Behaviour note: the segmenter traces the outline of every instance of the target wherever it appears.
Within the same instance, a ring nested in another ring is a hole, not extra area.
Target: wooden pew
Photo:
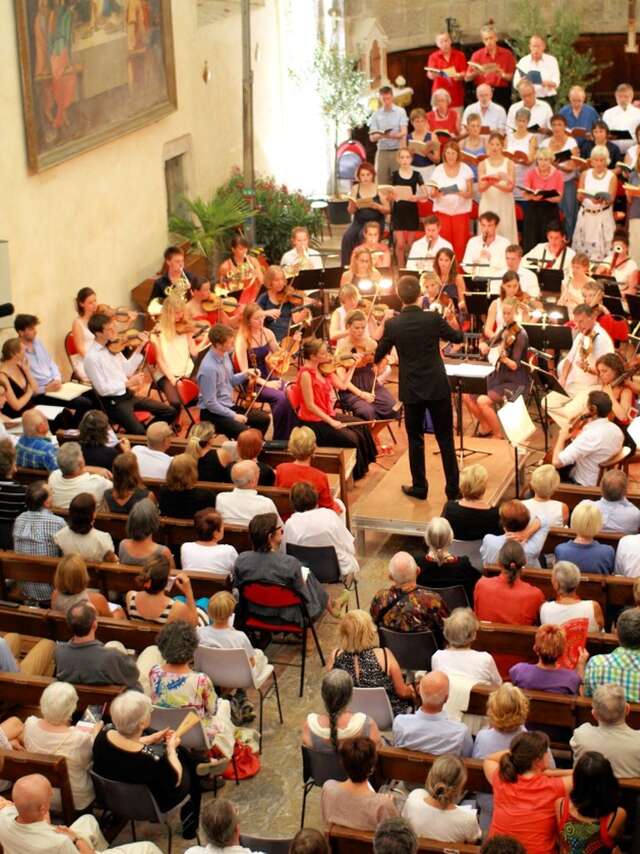
[[[548,532],[544,545],[541,551],[544,554],[553,553],[557,545],[575,538],[576,534],[571,528],[551,527]],[[600,543],[611,545],[616,550],[619,541],[624,534],[619,532],[601,531],[596,538]]]
[[[521,626],[481,621],[479,630],[473,645],[474,649],[486,651],[493,655],[508,655],[517,656],[522,661],[534,663],[538,660],[533,650],[534,639],[538,626]],[[590,633],[587,638],[587,648],[591,656],[609,653],[618,646],[618,640],[615,635],[607,633]]]
[[[596,600],[605,612],[609,598],[607,589],[609,580],[613,577],[597,574],[581,573],[581,579],[579,588],[580,598],[587,600]],[[555,600],[555,595],[551,582],[551,570],[531,568],[525,568],[522,573],[522,579],[541,590],[547,600]],[[483,567],[483,573],[490,576],[500,574],[502,568],[496,564]],[[632,584],[628,583],[630,579],[624,579],[627,583],[624,588],[632,588]],[[632,604],[631,590],[629,589],[629,604]]]
[[[23,718],[30,714],[39,715],[40,698],[43,690],[56,680],[50,677],[28,675],[20,673],[12,673],[0,672],[0,713],[3,718],[13,714]],[[85,685],[75,684],[78,695],[78,710],[81,714],[87,706],[107,704],[107,709],[112,700],[126,689],[123,685]]]
[[[14,782],[24,776],[32,774],[40,774],[50,781],[53,788],[59,789],[61,793],[62,813],[66,826],[70,825],[76,819],[77,815],[73,805],[73,798],[65,757],[49,754],[33,753],[21,750],[0,750],[0,778]]]
[[[332,854],[372,854],[374,833],[369,831],[356,830],[332,823],[328,832],[328,842]],[[418,854],[478,854],[480,847],[476,845],[460,843],[441,842],[425,838],[418,838],[418,845],[417,850]]]
[[[587,487],[575,484],[561,483],[559,487],[553,495],[553,499],[566,503],[570,511],[581,501],[586,499],[596,501],[602,497],[601,487]],[[627,499],[640,509],[640,493],[628,492]]]

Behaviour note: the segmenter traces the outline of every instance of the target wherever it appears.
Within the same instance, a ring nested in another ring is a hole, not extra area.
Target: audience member
[[[238,525],[246,527],[256,515],[274,513],[277,518],[278,525],[282,525],[276,506],[271,498],[263,495],[259,495],[257,491],[259,472],[257,464],[249,459],[232,465],[231,476],[234,487],[232,491],[219,493],[215,504],[216,510],[221,513],[225,523]]]
[[[47,676],[53,675],[54,667],[55,643],[48,639],[40,639],[20,661],[20,657],[22,646],[22,635],[15,633],[5,633],[4,637],[0,638],[0,672],[15,673],[22,673],[26,675]]]
[[[457,805],[465,789],[467,774],[463,762],[456,756],[445,755],[437,758],[431,767],[426,782],[425,789],[415,789],[410,793],[403,809],[403,817],[407,819],[418,836],[453,843],[476,843],[482,834],[474,811],[465,810]]]
[[[196,460],[198,469],[198,479],[202,481],[224,483],[231,483],[230,473],[232,464],[237,461],[236,442],[227,440],[219,447],[214,444],[217,437],[214,425],[208,421],[202,421],[191,428],[185,452],[191,455]]]
[[[502,503],[499,509],[500,522],[504,533],[500,535],[487,534],[483,537],[480,552],[484,565],[496,563],[499,559],[499,553],[503,546],[510,540],[520,540],[526,536],[525,531],[530,535],[522,544],[527,566],[540,568],[539,556],[547,536],[548,527],[546,523],[541,523],[535,532],[531,533],[529,511],[521,501],[514,499]]]
[[[125,436],[117,440],[106,415],[103,411],[94,409],[87,412],[80,421],[78,441],[81,447],[85,461],[88,466],[104,468],[111,471],[114,460],[119,454],[130,450],[130,442]]]
[[[187,849],[185,854],[224,854],[259,854],[259,852],[254,852],[240,844],[240,827],[237,807],[232,801],[221,798],[208,800],[202,809],[201,816],[201,827],[207,844],[194,846]]]
[[[397,817],[383,820],[378,825],[375,831],[373,842],[373,854],[417,854],[418,844],[416,835],[408,822],[404,818]]]
[[[444,636],[447,642],[447,648],[434,653],[431,663],[431,670],[445,672],[447,676],[460,675],[479,683],[494,685],[500,685],[502,680],[492,655],[485,651],[472,649],[480,624],[478,619],[471,608],[456,608],[444,622]]]
[[[429,521],[425,533],[425,541],[428,549],[426,555],[420,555],[416,560],[420,571],[417,580],[420,586],[435,589],[459,585],[463,587],[469,603],[473,602],[473,592],[480,575],[466,555],[459,556],[451,554],[449,550],[453,541],[453,531],[449,522],[443,517],[434,517]]]
[[[422,677],[419,687],[421,704],[414,714],[400,714],[394,719],[393,730],[393,742],[395,746],[437,755],[449,753],[459,756],[471,756],[473,745],[472,737],[466,725],[449,717],[444,708],[449,696],[449,678],[443,672],[431,672]]]
[[[237,604],[233,595],[227,591],[220,591],[210,598],[208,608],[208,614],[211,621],[210,625],[198,628],[198,640],[200,646],[218,649],[245,649],[255,680],[259,680],[265,668],[269,664],[263,650],[254,648],[246,634],[233,626],[233,617]]]
[[[367,714],[360,712],[352,713],[348,707],[353,695],[353,680],[348,672],[335,668],[324,675],[321,685],[321,695],[325,710],[322,714],[311,713],[307,715],[302,732],[302,744],[315,750],[331,750],[338,751],[340,742],[347,738],[361,737],[370,739],[378,746],[381,740],[377,725]]]
[[[138,460],[134,453],[130,451],[116,456],[112,464],[113,486],[105,491],[103,498],[103,509],[109,512],[128,514],[136,503],[145,498],[155,499],[153,494],[143,482],[139,471]]]
[[[576,728],[570,742],[575,761],[579,760],[587,751],[596,751],[604,755],[609,761],[617,778],[631,778],[640,776],[640,732],[630,727],[625,721],[630,709],[625,699],[624,689],[621,685],[611,684],[602,684],[595,690],[592,700],[592,715],[597,725],[587,722]]]
[[[539,658],[536,664],[520,662],[510,668],[509,673],[511,681],[515,686],[525,690],[537,690],[552,693],[574,695],[579,693],[589,652],[585,648],[581,649],[575,670],[559,666],[558,662],[565,652],[566,640],[563,630],[558,625],[542,625],[536,632],[533,650]]]
[[[333,498],[327,474],[312,465],[313,456],[317,449],[316,436],[309,427],[302,426],[293,428],[290,435],[287,449],[294,461],[281,463],[275,468],[275,486],[282,488],[290,488],[301,480],[311,484],[317,489],[319,507],[327,507],[344,516],[345,507],[342,502]]]
[[[497,556],[497,561],[501,568],[500,576],[483,576],[476,585],[474,596],[474,609],[479,619],[518,625],[534,625],[537,621],[540,607],[545,600],[542,592],[537,588],[523,581],[520,576],[527,561],[522,545],[510,539],[502,547]]]
[[[26,489],[24,485],[15,481],[14,477],[16,472],[16,450],[9,438],[0,440],[0,548],[10,551],[13,547],[12,530],[16,517],[25,510]]]
[[[94,590],[89,590],[89,575],[85,561],[79,554],[70,554],[60,559],[58,563],[54,577],[54,587],[51,597],[51,606],[53,610],[60,611],[66,615],[70,608],[80,602],[86,602],[92,605],[98,617],[108,617],[123,619],[125,615],[122,608],[109,602],[102,593]]]
[[[462,498],[457,500],[451,499],[446,502],[443,509],[442,515],[451,525],[456,540],[481,540],[485,534],[490,533],[499,534],[501,530],[499,520],[499,512],[497,507],[493,507],[483,500],[488,481],[488,472],[484,466],[476,464],[464,468],[460,474],[460,491]]]
[[[100,561],[116,562],[117,558],[115,554],[113,541],[110,534],[94,527],[96,515],[96,502],[94,496],[89,493],[80,493],[73,498],[70,504],[67,525],[59,530],[53,537],[63,555],[78,554],[87,561],[102,562]]]
[[[516,838],[502,834],[498,834],[484,842],[480,850],[480,854],[527,854],[527,852],[522,844]]]
[[[327,780],[322,787],[321,800],[321,810],[324,823],[328,826],[333,823],[360,830],[374,831],[381,820],[398,815],[398,810],[392,794],[375,793],[368,781],[375,768],[377,759],[376,744],[369,738],[359,737],[346,739],[340,744],[338,749],[342,765],[348,777],[346,781]]]
[[[391,587],[379,590],[371,601],[370,612],[376,626],[397,631],[420,631],[429,630],[433,632],[438,640],[442,638],[443,621],[448,615],[448,609],[437,592],[417,586],[418,566],[414,558],[407,552],[398,552],[390,559],[388,573],[392,583]]]
[[[72,499],[80,493],[89,493],[93,495],[97,503],[101,503],[104,492],[111,486],[111,481],[101,474],[94,473],[87,469],[80,444],[76,442],[67,442],[60,447],[57,457],[59,468],[51,473],[48,481],[54,506],[65,509],[69,507]]]
[[[640,509],[627,498],[628,477],[623,470],[613,469],[605,472],[601,482],[602,497],[595,503],[602,515],[602,530],[617,531],[624,533],[637,533],[640,528]]]
[[[326,837],[320,831],[310,828],[303,828],[296,833],[289,848],[289,854],[330,854],[329,844]],[[414,854],[414,852],[407,852],[407,854]]]
[[[197,539],[192,542],[186,542],[181,545],[180,554],[181,565],[184,570],[195,571],[204,571],[227,575],[232,573],[238,554],[234,547],[221,542],[224,536],[224,524],[221,514],[211,508],[205,508],[197,512],[194,517],[194,528]]]
[[[566,503],[552,499],[553,495],[560,486],[560,477],[555,467],[549,464],[545,464],[534,468],[530,478],[530,486],[534,496],[522,502],[529,511],[531,519],[536,519],[550,527],[560,527],[566,525],[569,517],[569,510]]]
[[[620,538],[615,554],[614,571],[615,574],[632,578],[640,577],[640,534],[628,534]]]
[[[629,608],[621,613],[617,621],[616,629],[620,645],[611,653],[592,656],[585,669],[584,684],[584,694],[588,697],[592,696],[599,685],[610,684],[623,685],[626,701],[630,703],[640,703],[640,608]]]
[[[161,514],[168,517],[190,519],[200,510],[215,505],[215,492],[205,488],[196,486],[198,475],[196,461],[188,454],[184,453],[173,457],[166,476],[166,483],[160,488],[159,497],[159,505]]]
[[[175,575],[169,589],[174,590],[186,599],[184,603],[165,594],[169,584],[170,564],[165,555],[157,555],[146,560],[141,573],[136,578],[137,590],[131,590],[126,593],[125,599],[127,614],[130,619],[163,624],[178,621],[185,621],[194,626],[198,625],[199,616],[189,577],[185,572],[180,572]]]
[[[135,504],[128,516],[126,526],[126,538],[120,542],[118,554],[119,562],[128,565],[138,565],[143,566],[148,559],[159,556],[164,556],[173,568],[174,563],[173,556],[168,547],[154,542],[154,536],[160,531],[160,515],[157,505],[149,499],[144,499]]]
[[[275,485],[275,473],[273,468],[267,464],[259,460],[258,458],[264,446],[264,439],[262,433],[255,428],[251,428],[242,432],[238,437],[236,446],[238,461],[251,460],[258,466],[259,474],[258,485],[267,487]]]
[[[406,684],[394,654],[389,649],[379,647],[375,626],[369,614],[362,610],[356,609],[346,613],[340,622],[339,633],[340,647],[332,651],[327,664],[328,669],[334,668],[346,671],[351,677],[356,687],[383,687],[387,693],[394,715],[402,713],[412,706],[416,696],[415,686]]]
[[[58,467],[57,456],[57,447],[51,440],[49,433],[49,424],[46,418],[37,408],[26,410],[22,415],[22,428],[23,432],[16,445],[16,462],[18,466],[23,468],[44,469],[52,471]]]
[[[26,488],[25,502],[26,510],[16,518],[13,529],[14,549],[17,553],[38,556],[56,557],[60,555],[60,550],[55,540],[56,534],[66,526],[65,519],[54,514],[51,510],[52,502],[51,493],[48,485],[43,481],[35,481]]]
[[[577,593],[581,578],[580,569],[573,563],[565,560],[554,563],[551,578],[551,582],[555,595],[554,601],[548,601],[543,603],[540,610],[540,623],[559,625],[575,619],[588,619],[588,632],[596,632],[604,629],[604,616],[599,602],[592,600],[582,600]]]
[[[139,470],[141,478],[152,478],[165,479],[172,458],[167,452],[175,435],[171,427],[164,422],[154,422],[146,429],[146,445],[136,444],[131,448],[138,461]]]
[[[580,567],[581,571],[589,573],[611,574],[614,570],[615,552],[611,545],[599,543],[594,537],[602,530],[602,515],[596,504],[588,500],[582,500],[573,510],[571,516],[571,526],[576,534],[575,538],[571,541],[561,543],[556,546],[554,554],[557,561],[568,561],[574,563]]]

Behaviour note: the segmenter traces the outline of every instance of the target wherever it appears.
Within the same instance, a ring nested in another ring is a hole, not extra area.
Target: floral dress
[[[229,702],[218,699],[210,679],[206,674],[198,672],[180,673],[165,672],[162,665],[155,665],[149,672],[151,699],[154,705],[169,708],[191,707],[200,718],[212,755],[221,754],[228,757],[232,756],[234,743],[234,727],[231,720]]]

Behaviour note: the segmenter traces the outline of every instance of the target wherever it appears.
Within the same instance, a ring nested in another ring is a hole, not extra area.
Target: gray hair
[[[68,723],[77,707],[78,701],[78,695],[74,686],[66,682],[53,682],[47,686],[41,694],[40,703],[40,710],[43,718],[50,724],[56,726]]]
[[[175,620],[164,625],[157,637],[156,642],[161,655],[169,665],[192,664],[198,645],[198,636],[194,627],[185,620]]]
[[[559,592],[564,593],[572,593],[578,588],[581,578],[581,574],[577,565],[569,561],[559,561],[554,564],[552,572],[552,581],[556,582]]]
[[[60,447],[57,453],[57,459],[58,465],[63,475],[71,475],[83,467],[84,461],[81,445],[77,442],[67,442]]]
[[[640,648],[640,609],[636,608],[628,608],[622,612],[617,621],[617,632],[621,647],[636,649]]]
[[[246,460],[234,464],[231,470],[231,479],[234,485],[241,489],[247,487],[259,477],[259,469],[256,463],[252,460]]]
[[[624,471],[614,469],[606,472],[603,477],[601,483],[601,487],[602,495],[605,500],[613,502],[622,500],[626,495],[628,484],[628,480]]]
[[[392,579],[398,586],[415,580],[418,573],[418,568],[415,559],[408,552],[400,551],[393,555],[389,562],[389,573]]]
[[[321,694],[329,720],[330,740],[335,750],[339,748],[337,723],[341,713],[346,710],[353,695],[353,681],[351,675],[344,670],[334,669],[323,676],[321,687]]]
[[[435,89],[432,93],[430,101],[432,108],[435,108],[436,100],[441,96],[445,98],[449,106],[452,100],[451,96],[447,90],[441,88],[439,89]]]
[[[418,847],[418,842],[416,834],[408,821],[400,817],[393,817],[380,822],[377,826],[373,841],[373,854],[416,854]]]
[[[225,798],[210,799],[203,807],[201,815],[201,825],[207,840],[214,848],[226,848],[233,840],[238,824],[238,816],[234,804]]]
[[[149,499],[145,498],[135,503],[129,514],[126,525],[126,532],[127,536],[135,541],[141,541],[150,536],[153,537],[158,531],[160,527],[160,515],[157,505]]]
[[[494,26],[490,24],[486,24],[481,27],[480,32],[481,35],[490,34],[496,34],[496,30]]]
[[[151,699],[139,691],[127,690],[112,701],[110,707],[110,715],[113,723],[119,734],[125,737],[130,737],[136,734],[142,724],[150,718],[152,707]]]
[[[624,721],[626,714],[626,700],[624,690],[622,686],[614,684],[603,684],[596,688],[592,700],[593,710],[597,717],[598,721],[606,725],[613,725],[618,724]]]
[[[475,640],[480,623],[477,617],[471,608],[457,607],[444,621],[444,636],[450,647],[457,648],[463,648],[468,646]]]
[[[429,555],[435,559],[440,566],[448,556],[448,548],[454,540],[453,531],[449,522],[444,517],[434,517],[429,521],[425,534],[425,541],[429,549]]]
[[[525,107],[521,107],[516,111],[515,116],[516,121],[523,119],[526,119],[528,123],[531,117],[531,113],[529,109]]]

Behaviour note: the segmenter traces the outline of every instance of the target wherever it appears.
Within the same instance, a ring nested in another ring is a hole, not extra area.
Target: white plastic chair
[[[199,646],[195,654],[195,669],[207,674],[215,685],[230,689],[256,690],[259,697],[259,731],[260,753],[262,749],[263,725],[263,703],[273,687],[276,698],[280,723],[283,724],[283,718],[276,674],[273,664],[267,664],[256,678],[245,649],[221,649]],[[264,686],[271,682],[263,692]]]
[[[352,699],[349,704],[349,710],[352,712],[361,712],[367,715],[375,721],[380,731],[386,731],[391,729],[393,725],[393,711],[386,690],[382,687],[362,688],[354,687]]]
[[[157,706],[152,706],[150,726],[157,731],[166,728],[176,731],[189,712],[194,711],[193,707],[185,706],[178,708],[172,708]],[[181,736],[180,742],[182,746],[188,750],[203,754],[209,754],[209,745],[201,722],[192,727]],[[210,760],[208,773],[216,777],[222,775],[231,760]],[[236,772],[236,785],[239,782]]]

